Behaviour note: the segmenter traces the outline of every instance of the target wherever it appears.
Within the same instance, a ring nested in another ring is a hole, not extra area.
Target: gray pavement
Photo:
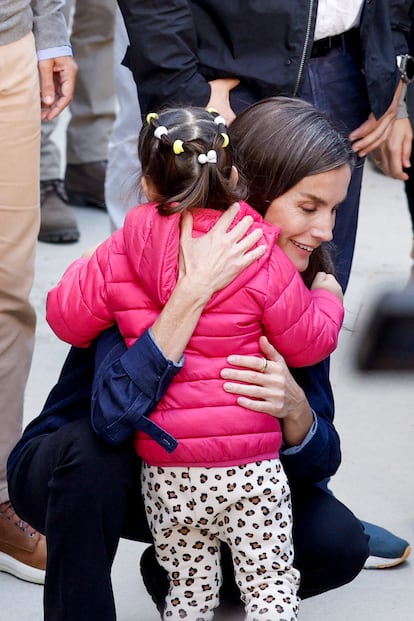
[[[354,369],[353,354],[368,309],[379,292],[388,287],[404,286],[412,269],[409,257],[411,245],[410,223],[402,183],[382,176],[367,164],[365,174],[357,248],[351,282],[345,299],[346,317],[338,349],[332,357],[332,379],[337,404],[336,423],[342,439],[343,464],[332,482],[333,491],[360,517],[386,527],[414,543],[414,499],[412,478],[414,470],[414,403],[413,374],[359,374]],[[107,215],[97,210],[77,209],[82,239],[75,245],[59,246],[39,243],[36,281],[32,296],[38,315],[36,348],[26,396],[25,423],[36,416],[57,377],[68,347],[56,339],[44,321],[45,293],[58,279],[67,265],[88,247],[98,242],[110,233]],[[375,621],[390,620],[410,621],[414,619],[414,563],[409,561],[399,568],[379,571],[362,571],[351,585],[301,603],[300,621]],[[122,541],[114,563],[113,580],[119,621],[155,621],[160,618],[142,584],[138,568],[139,558],[143,545]],[[40,621],[42,617],[42,587],[23,582],[0,572],[0,621]]]

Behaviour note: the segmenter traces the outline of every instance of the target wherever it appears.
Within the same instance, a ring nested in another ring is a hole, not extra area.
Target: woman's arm
[[[181,222],[180,257],[180,269],[178,282],[164,309],[152,327],[153,336],[166,357],[176,362],[180,359],[197,324],[204,307],[215,292],[225,287],[250,264],[264,253],[265,245],[256,245],[262,234],[260,229],[247,235],[246,234],[253,221],[250,216],[246,216],[229,231],[228,229],[240,209],[236,203],[224,213],[207,235],[196,238],[192,238],[192,217],[190,213],[184,213]]]
[[[239,404],[246,408],[270,414],[280,419],[285,443],[281,453],[281,457],[290,479],[319,481],[334,474],[338,467],[341,459],[339,437],[333,424],[334,404],[329,378],[329,359],[311,367],[289,370],[283,359],[269,343],[265,337],[261,337],[260,343],[263,355],[268,361],[265,372],[261,372],[264,359],[252,356],[230,356],[227,361],[234,367],[223,369],[222,376],[225,380],[224,389],[240,396],[238,400]]]
[[[222,215],[209,233],[197,238],[192,238],[192,218],[190,214],[184,214],[181,227],[180,258],[180,272],[177,284],[170,298],[149,332],[145,333],[128,351],[120,338],[111,333],[106,342],[98,340],[96,358],[96,375],[93,388],[92,403],[92,420],[94,428],[103,438],[112,443],[122,442],[136,430],[142,419],[153,411],[182,365],[182,356],[205,305],[214,293],[223,288],[250,264],[264,253],[266,247],[257,243],[262,235],[260,230],[246,234],[252,222],[251,216],[245,217],[228,232],[228,228],[239,211],[238,205],[234,205]]]

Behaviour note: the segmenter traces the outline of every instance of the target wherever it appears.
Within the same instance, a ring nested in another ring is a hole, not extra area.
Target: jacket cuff
[[[121,358],[121,362],[123,367],[135,385],[137,385],[144,394],[157,401],[161,399],[172,380],[182,368],[184,361],[183,356],[178,364],[166,358],[163,353],[155,342],[149,330],[147,330]]]

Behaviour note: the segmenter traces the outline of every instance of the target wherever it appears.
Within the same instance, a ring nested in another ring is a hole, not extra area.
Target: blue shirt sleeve
[[[338,468],[341,461],[340,440],[333,423],[334,415],[334,402],[332,390],[329,378],[329,358],[317,364],[306,368],[291,369],[292,374],[305,393],[314,414],[315,421],[301,445],[282,450],[280,456],[290,481],[292,485],[307,482],[319,482],[332,476]]]
[[[94,430],[106,441],[111,444],[119,444],[123,442],[139,429],[146,432],[170,452],[176,447],[177,441],[147,417],[154,410],[173,379],[183,366],[183,359],[177,364],[167,359],[157,345],[148,329],[128,350],[117,328],[114,328],[103,333],[97,340],[95,358],[95,376],[92,388],[91,419]]]
[[[72,49],[70,45],[65,45],[58,47],[48,48],[37,51],[37,55],[38,61],[47,60],[51,58],[56,58],[64,56],[72,56],[73,54]]]
[[[313,437],[317,431],[318,423],[318,419],[315,412],[312,410],[313,417],[314,421],[306,436],[302,442],[298,445],[291,447],[286,445],[282,445],[282,449],[281,449],[280,453],[284,455],[293,455],[300,452]]]

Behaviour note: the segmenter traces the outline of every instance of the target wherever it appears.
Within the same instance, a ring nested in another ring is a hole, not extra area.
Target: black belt
[[[315,41],[313,44],[311,52],[311,58],[324,56],[328,54],[332,49],[340,47],[354,47],[358,45],[359,37],[358,29],[354,28],[344,33],[328,37]]]

